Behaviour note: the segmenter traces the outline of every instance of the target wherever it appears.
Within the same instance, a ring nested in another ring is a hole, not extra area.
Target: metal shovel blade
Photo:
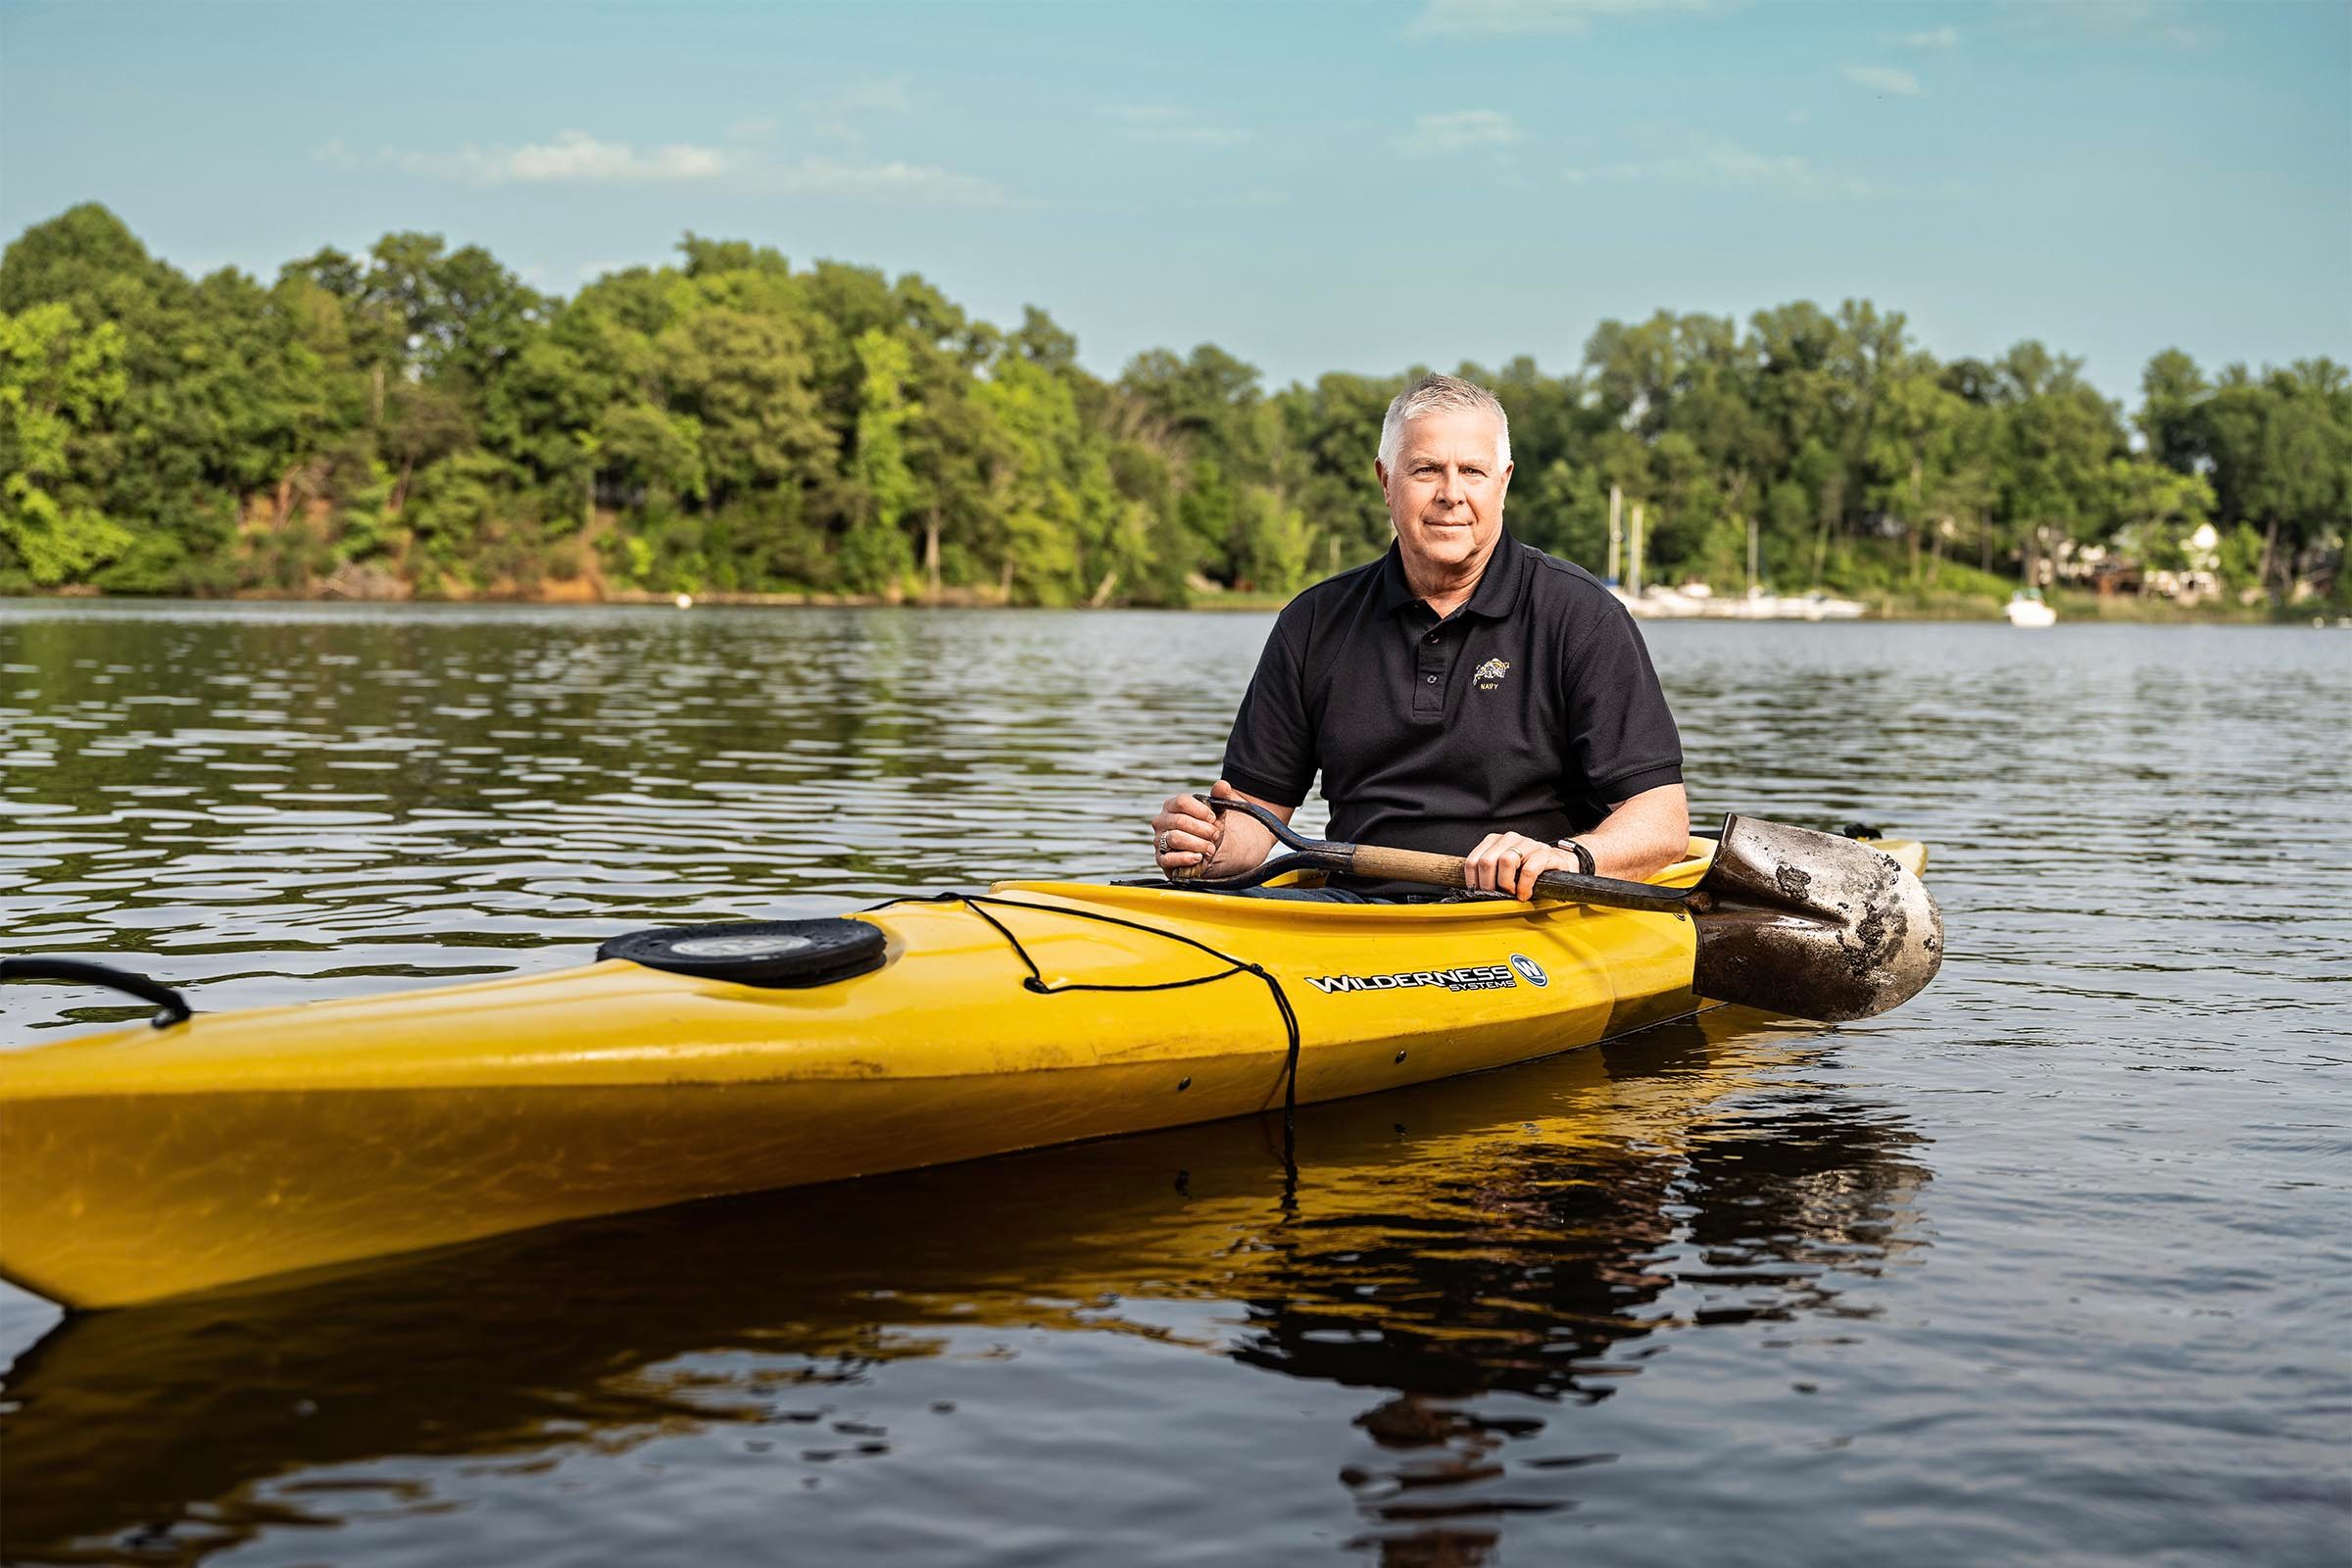
[[[1891,857],[1859,841],[1734,814],[1727,817],[1713,864],[1696,887],[1709,906],[1696,913],[1697,945],[1693,989],[1702,996],[1829,1023],[1871,1016],[1897,1005],[1919,992],[1936,974],[1944,951],[1941,914],[1923,883]]]

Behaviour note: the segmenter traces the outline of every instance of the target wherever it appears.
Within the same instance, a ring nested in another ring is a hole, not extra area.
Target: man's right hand
[[[1203,875],[1223,844],[1225,819],[1195,795],[1181,794],[1169,798],[1152,821],[1156,865],[1171,879]]]
[[[1184,793],[1169,798],[1152,821],[1155,863],[1170,880],[1232,875],[1260,864],[1274,846],[1273,836],[1259,822],[1239,813],[1216,813],[1199,797]],[[1220,778],[1209,793],[1213,799],[1250,799]],[[1292,809],[1267,806],[1279,817],[1288,822]]]

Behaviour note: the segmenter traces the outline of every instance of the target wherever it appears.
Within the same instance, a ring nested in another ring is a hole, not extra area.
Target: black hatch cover
[[[765,988],[810,988],[848,979],[879,967],[884,962],[886,942],[881,929],[858,919],[832,918],[809,920],[716,923],[632,932],[608,940],[598,948],[599,959],[623,959],[661,970]]]

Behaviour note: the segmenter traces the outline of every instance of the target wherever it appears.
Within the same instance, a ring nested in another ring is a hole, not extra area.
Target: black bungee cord
[[[1197,939],[1142,922],[1103,913],[989,895],[941,893],[926,895],[906,895],[885,900],[858,912],[873,912],[903,903],[963,904],[1003,937],[1029,973],[1022,986],[1034,994],[1049,996],[1076,992],[1134,993],[1179,990],[1213,983],[1242,973],[1263,980],[1280,1013],[1286,1033],[1282,1153],[1285,1175],[1282,1208],[1289,1215],[1297,1205],[1296,1112],[1301,1035],[1296,1013],[1279,980],[1262,966],[1228,955]],[[1084,919],[1141,932],[1189,946],[1229,966],[1214,973],[1167,982],[1130,984],[1074,982],[1051,986],[1017,935],[989,911],[989,906],[1015,908]]]

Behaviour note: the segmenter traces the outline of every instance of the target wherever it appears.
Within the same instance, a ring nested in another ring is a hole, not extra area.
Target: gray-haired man
[[[1511,540],[1501,523],[1511,466],[1506,414],[1489,391],[1456,377],[1431,375],[1399,395],[1388,409],[1375,467],[1397,537],[1385,559],[1309,587],[1281,612],[1238,714],[1213,795],[1250,798],[1288,821],[1320,772],[1334,839],[1467,856],[1472,887],[1528,898],[1540,873],[1551,868],[1640,879],[1681,858],[1689,826],[1678,733],[1641,638],[1625,609],[1587,571]],[[1152,818],[1156,862],[1171,877],[1230,875],[1256,865],[1273,846],[1262,825],[1178,794]],[[1359,883],[1323,892],[1344,901],[1426,895],[1428,890]]]

